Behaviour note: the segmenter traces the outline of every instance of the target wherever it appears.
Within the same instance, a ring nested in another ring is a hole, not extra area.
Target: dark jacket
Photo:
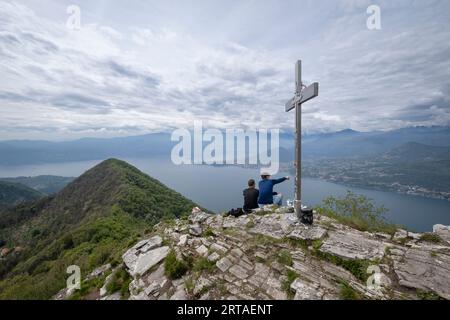
[[[273,195],[277,193],[273,193],[273,186],[277,184],[281,183],[288,179],[285,177],[278,179],[271,179],[261,180],[259,183],[259,195],[258,204],[262,204],[264,205],[269,204],[273,204]]]
[[[258,205],[258,201],[259,193],[258,189],[252,188],[248,188],[243,191],[244,201],[244,205],[243,209],[245,212],[249,212],[253,209],[255,209],[259,207]]]

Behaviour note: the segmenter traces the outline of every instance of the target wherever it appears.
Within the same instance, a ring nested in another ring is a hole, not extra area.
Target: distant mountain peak
[[[349,128],[347,129],[346,129],[336,132],[339,133],[350,134],[354,133],[358,133],[360,132]]]

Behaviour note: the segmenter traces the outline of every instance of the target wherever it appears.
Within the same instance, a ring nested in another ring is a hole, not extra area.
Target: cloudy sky
[[[206,127],[225,128],[277,128],[290,131],[294,125],[294,113],[284,113],[284,104],[294,93],[294,64],[297,59],[303,59],[303,78],[308,83],[320,81],[320,97],[304,105],[304,130],[308,132],[332,131],[350,128],[363,131],[384,130],[417,125],[450,125],[450,1],[426,0],[367,1],[363,0],[307,0],[285,1],[185,0],[181,1],[107,0],[84,1],[46,0],[0,1],[0,139],[71,139],[90,136],[103,137],[131,135],[172,130],[181,127],[193,127],[193,120],[203,120]],[[372,3],[381,7],[381,30],[367,30],[367,9]],[[81,11],[81,28],[76,31],[66,25],[70,15],[66,12],[69,5],[77,5]]]

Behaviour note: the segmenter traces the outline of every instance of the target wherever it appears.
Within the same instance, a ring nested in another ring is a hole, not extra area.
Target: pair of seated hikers
[[[290,179],[289,177],[285,177],[278,179],[271,179],[271,175],[264,171],[261,175],[261,180],[258,185],[259,191],[255,186],[255,182],[252,178],[248,182],[248,188],[243,191],[244,199],[244,204],[243,211],[246,213],[250,213],[254,209],[261,208],[266,205],[275,204],[281,207],[283,198],[281,194],[273,191],[273,187],[278,184]]]

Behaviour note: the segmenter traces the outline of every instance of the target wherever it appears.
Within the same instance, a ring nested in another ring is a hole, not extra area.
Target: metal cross
[[[301,126],[302,122],[301,111],[302,104],[318,96],[319,92],[319,83],[314,83],[307,87],[303,87],[302,78],[302,64],[300,60],[296,64],[296,90],[294,98],[293,98],[286,103],[286,112],[288,112],[295,108],[296,110],[296,148],[295,167],[296,171],[295,190],[295,199],[294,206],[296,214],[300,219],[301,215],[301,176]]]

